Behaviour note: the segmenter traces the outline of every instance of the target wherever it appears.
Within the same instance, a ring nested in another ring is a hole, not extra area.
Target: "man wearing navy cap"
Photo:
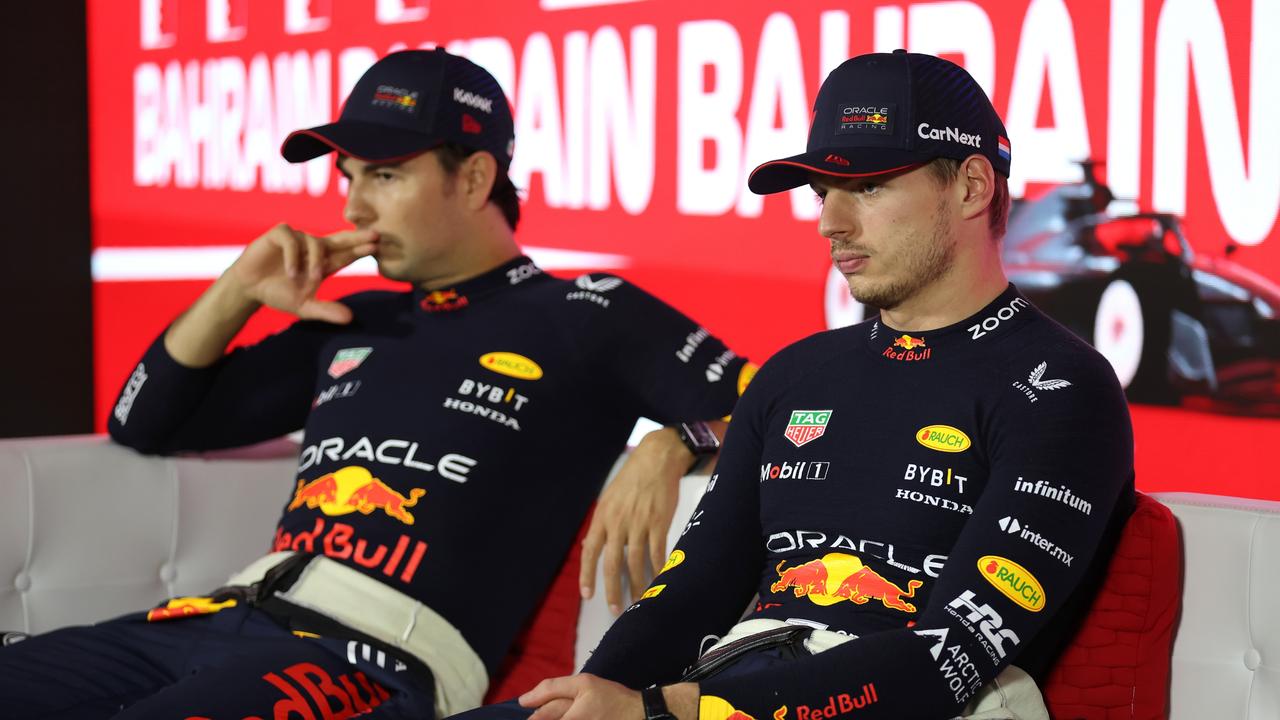
[[[521,254],[514,239],[520,204],[507,172],[515,145],[507,100],[490,73],[442,50],[390,54],[370,68],[353,89],[337,122],[291,134],[281,150],[294,163],[333,152],[350,185],[343,215],[355,228],[320,238],[281,224],[251,243],[231,267],[152,344],[125,385],[108,425],[114,440],[147,453],[238,446],[305,428],[294,487],[289,488],[270,552],[207,597],[176,598],[153,610],[89,627],[58,630],[0,650],[0,716],[51,718],[429,718],[476,706],[556,572],[639,416],[673,426],[647,436],[602,500],[584,547],[584,594],[591,590],[597,553],[606,552],[606,568],[641,576],[648,557],[662,562],[677,481],[697,455],[713,453],[719,442],[706,424],[730,413],[752,368],[702,327],[621,278],[591,273],[570,281],[552,278]],[[360,257],[373,255],[383,276],[412,284],[406,292],[364,292],[333,302],[315,298],[322,280]],[[301,321],[251,347],[225,350],[244,324],[263,304],[298,316]],[[240,531],[233,515],[224,519],[228,532]]]
[[[998,248],[1007,216],[1010,147],[1001,121],[983,91],[963,69],[937,57],[901,52],[857,56],[835,69],[819,89],[806,152],[756,168],[748,184],[757,193],[775,193],[808,183],[823,203],[819,227],[855,298],[881,310],[862,324],[814,335],[780,351],[762,368],[736,409],[718,465],[692,522],[650,589],[614,623],[579,676],[547,680],[519,699],[540,720],[571,718],[761,720],[1048,717],[1037,688],[1090,599],[1133,502],[1132,434],[1124,396],[1106,359],[1035,309],[1003,275]],[[508,705],[475,711],[475,717],[520,717],[529,711]]]

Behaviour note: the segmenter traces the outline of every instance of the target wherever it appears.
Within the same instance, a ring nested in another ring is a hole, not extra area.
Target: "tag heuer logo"
[[[819,438],[824,434],[833,410],[796,410],[792,411],[789,423],[784,433],[785,437],[797,447],[801,446]]]
[[[372,352],[372,347],[363,347],[359,348],[348,348],[339,350],[335,355],[329,367],[327,372],[332,378],[336,379],[358,368],[362,363]]]

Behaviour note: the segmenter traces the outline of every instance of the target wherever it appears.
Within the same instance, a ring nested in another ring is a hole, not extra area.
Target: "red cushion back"
[[[1100,590],[1077,633],[1050,674],[1043,691],[1053,720],[1097,720],[1167,718],[1172,641],[1180,607],[1181,545],[1175,519],[1168,507],[1138,492],[1135,510],[1124,529]]]

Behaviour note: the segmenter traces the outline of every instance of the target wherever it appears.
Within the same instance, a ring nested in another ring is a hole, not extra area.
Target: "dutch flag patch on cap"
[[[1002,136],[998,136],[998,140],[997,145],[998,153],[1003,159],[1010,160],[1010,147],[1008,139]]]

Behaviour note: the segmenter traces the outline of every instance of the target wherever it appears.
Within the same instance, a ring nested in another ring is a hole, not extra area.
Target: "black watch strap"
[[[661,686],[653,686],[642,690],[641,695],[643,703],[645,720],[677,720],[675,716],[669,712],[663,695]]]
[[[708,423],[701,421],[695,422],[682,422],[675,426],[680,440],[695,457],[694,462],[686,472],[693,472],[701,465],[705,459],[717,453],[720,448],[720,441]]]

